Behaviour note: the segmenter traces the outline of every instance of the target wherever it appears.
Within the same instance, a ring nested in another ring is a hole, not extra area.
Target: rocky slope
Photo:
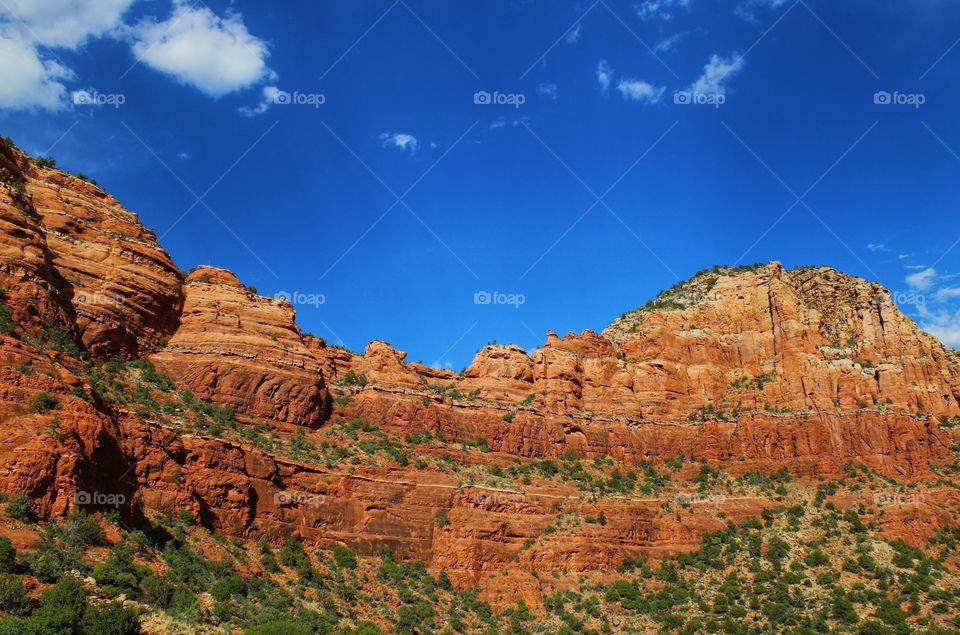
[[[695,548],[706,533],[760,514],[774,503],[747,490],[691,506],[682,517],[671,505],[694,490],[693,479],[719,469],[734,479],[788,469],[795,479],[840,478],[855,464],[900,484],[921,482],[953,459],[951,432],[940,427],[960,415],[960,358],[901,314],[881,286],[822,267],[785,270],[779,263],[702,272],[597,333],[554,335],[530,356],[518,346],[486,346],[462,374],[406,362],[404,353],[378,340],[357,355],[300,332],[291,305],[247,290],[230,271],[206,267],[181,275],[150,231],[114,199],[91,183],[35,162],[12,146],[0,144],[0,281],[9,315],[0,314],[0,491],[30,496],[42,516],[65,514],[88,492],[119,496],[123,519],[132,524],[153,511],[189,511],[207,527],[246,539],[300,538],[312,545],[348,544],[362,554],[375,554],[383,547],[457,574],[454,582],[464,587],[510,571],[492,590],[540,601],[538,590],[516,571],[604,571],[632,557],[659,557]],[[917,505],[917,517],[886,516],[884,532],[918,543],[956,522],[957,499],[948,493],[932,494]],[[571,514],[605,521],[564,524]]]

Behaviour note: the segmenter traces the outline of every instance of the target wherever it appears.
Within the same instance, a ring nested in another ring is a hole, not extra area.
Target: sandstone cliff
[[[677,494],[659,471],[669,460],[690,478],[713,467],[738,475],[788,469],[795,477],[838,477],[853,462],[905,482],[922,478],[951,455],[951,439],[938,423],[960,415],[960,359],[898,311],[883,287],[824,267],[787,270],[777,263],[702,272],[597,333],[555,335],[531,355],[517,346],[486,346],[462,374],[406,362],[404,353],[376,340],[358,355],[300,332],[288,302],[258,296],[225,270],[204,266],[184,276],[135,216],[95,185],[41,165],[6,144],[0,148],[0,279],[10,313],[0,346],[1,490],[31,495],[43,515],[66,513],[83,490],[122,494],[128,520],[151,510],[189,509],[207,526],[237,536],[272,539],[298,535],[314,543],[345,542],[368,554],[387,544],[399,554],[461,573],[464,584],[510,567],[603,570],[637,555],[663,555],[694,546],[706,532],[759,513],[768,503],[747,493],[679,515],[668,507]],[[648,471],[649,491],[622,489],[623,470]],[[151,360],[173,385],[145,365],[103,364],[113,357]],[[563,525],[569,513],[610,521]],[[568,481],[553,478],[558,461],[571,473]]]

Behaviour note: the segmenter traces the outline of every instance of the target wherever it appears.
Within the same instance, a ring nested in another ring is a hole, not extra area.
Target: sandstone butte
[[[17,330],[0,337],[0,491],[28,494],[44,517],[63,515],[75,505],[76,492],[122,493],[128,519],[156,509],[190,509],[206,526],[236,537],[278,541],[294,535],[311,544],[345,543],[364,555],[388,545],[400,557],[423,559],[430,567],[447,569],[461,586],[519,569],[585,571],[609,569],[628,557],[665,555],[696,547],[701,537],[724,526],[713,514],[672,515],[655,498],[611,497],[593,501],[563,484],[536,483],[511,492],[458,484],[457,476],[401,463],[369,466],[311,464],[272,454],[248,443],[177,431],[130,408],[97,400],[76,359],[145,358],[198,398],[233,409],[242,425],[262,425],[281,435],[312,434],[336,421],[360,418],[398,435],[428,431],[450,442],[483,442],[490,450],[482,460],[500,464],[570,455],[659,463],[681,454],[738,473],[786,468],[797,478],[839,475],[851,460],[901,482],[919,478],[950,457],[953,438],[937,421],[960,415],[960,357],[903,315],[882,286],[823,267],[784,269],[779,263],[701,272],[597,333],[553,334],[531,355],[518,346],[486,345],[462,374],[411,363],[390,344],[374,340],[361,355],[330,346],[298,329],[293,307],[284,300],[257,296],[226,270],[205,266],[183,275],[140,220],[98,186],[36,163],[11,145],[0,148],[0,286]],[[960,509],[956,493],[939,490],[911,509],[890,511],[879,521],[888,534],[919,543]],[[584,525],[560,540],[543,536],[559,500],[576,502],[610,521]],[[755,517],[766,504],[759,500],[728,498],[722,502],[725,518]],[[62,406],[55,414],[28,407],[41,393],[53,395]],[[506,596],[534,593],[507,576],[497,586]],[[532,536],[545,538],[534,549],[520,549]]]

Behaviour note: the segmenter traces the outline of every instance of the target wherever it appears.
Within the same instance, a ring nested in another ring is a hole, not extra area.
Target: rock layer
[[[178,329],[165,347],[151,358],[161,369],[192,390],[197,397],[231,408],[238,414],[310,427],[319,426],[328,415],[329,396],[324,386],[321,365],[304,343],[294,320],[294,310],[286,300],[261,297],[246,289],[231,272],[210,267],[200,267],[188,276],[185,283],[185,304]]]
[[[448,444],[485,444],[491,465],[566,456],[660,463],[681,455],[737,473],[787,468],[797,477],[836,476],[853,460],[903,482],[924,475],[950,455],[951,440],[937,422],[960,414],[960,359],[899,312],[883,287],[823,267],[786,270],[778,264],[703,272],[597,332],[548,336],[545,345],[530,354],[517,346],[485,346],[462,375],[405,361],[406,354],[376,340],[358,355],[299,332],[292,307],[283,300],[260,297],[228,271],[204,266],[183,277],[139,220],[97,186],[36,163],[9,145],[0,146],[0,285],[16,329],[0,337],[0,490],[31,495],[43,515],[66,513],[85,490],[121,494],[128,517],[147,510],[191,509],[206,526],[248,538],[302,537],[313,543],[344,542],[367,554],[389,546],[399,557],[420,558],[451,571],[463,586],[510,567],[580,571],[612,568],[625,557],[665,555],[698,544],[704,533],[722,528],[721,515],[733,520],[758,514],[767,504],[758,499],[730,497],[713,509],[668,514],[662,500],[627,496],[591,501],[570,484],[533,483],[515,491],[460,484],[455,474],[410,465],[307,465],[237,442],[177,432],[155,412],[99,399],[91,384],[95,374],[82,358],[147,357],[195,397],[235,411],[239,428],[309,438],[313,430],[358,417],[400,437],[427,430]],[[545,529],[558,521],[557,501],[581,513],[611,519],[549,534]],[[890,535],[926,536],[921,513],[911,509],[890,520]]]

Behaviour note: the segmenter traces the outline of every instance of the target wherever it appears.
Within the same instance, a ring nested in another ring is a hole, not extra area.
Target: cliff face
[[[852,461],[903,481],[921,478],[950,456],[950,439],[937,422],[960,415],[960,359],[899,312],[883,287],[824,268],[783,269],[779,264],[704,272],[618,319],[601,333],[549,334],[545,345],[530,354],[515,346],[487,346],[462,374],[405,362],[405,354],[377,340],[358,355],[299,332],[289,303],[255,295],[227,271],[204,266],[182,277],[150,231],[100,188],[50,168],[40,167],[14,148],[2,146],[0,150],[0,276],[11,325],[0,337],[0,490],[31,495],[43,514],[62,514],[74,506],[78,491],[122,493],[128,518],[152,509],[190,509],[205,524],[233,535],[275,539],[296,534],[314,542],[345,542],[368,554],[383,546],[462,574],[464,584],[519,563],[524,568],[609,569],[628,556],[661,555],[690,547],[726,521],[759,514],[768,503],[750,495],[730,496],[680,517],[663,504],[676,496],[667,485],[596,498],[575,485],[582,473],[558,482],[542,459],[617,462],[617,469],[651,469],[682,456],[690,478],[705,464],[736,475],[788,468],[795,477],[838,477]],[[125,375],[98,362],[114,356],[150,360],[176,383],[175,389],[137,365]],[[210,427],[197,400],[232,410],[237,417]],[[572,511],[610,520],[548,532]],[[518,471],[510,484],[503,475],[517,466],[540,465],[541,472]]]
[[[164,348],[151,357],[158,367],[192,390],[196,396],[233,409],[235,413],[311,427],[318,427],[329,415],[329,396],[325,389],[320,363],[305,345],[295,324],[293,308],[287,302],[258,296],[246,289],[231,272],[202,266],[187,276],[184,287],[185,303],[179,326]]]
[[[147,353],[176,330],[182,303],[181,276],[153,233],[142,225],[137,217],[98,187],[60,171],[39,166],[17,150],[0,143],[0,181],[4,182],[0,199],[0,254],[0,283],[7,291],[7,301],[19,323],[37,328],[66,329],[75,333],[86,350],[96,356],[139,356]]]

